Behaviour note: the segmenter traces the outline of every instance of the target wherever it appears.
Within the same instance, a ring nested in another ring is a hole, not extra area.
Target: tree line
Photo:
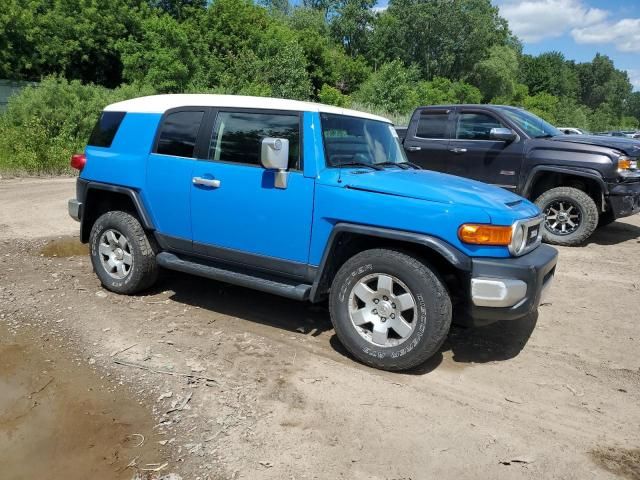
[[[378,12],[375,0],[302,0],[294,6],[289,0],[90,0],[4,0],[0,15],[0,79],[58,82],[57,86],[42,90],[77,99],[82,85],[95,94],[101,87],[123,92],[206,92],[273,96],[316,101],[377,111],[402,122],[417,104],[479,102],[521,105],[554,123],[596,130],[637,127],[640,121],[640,92],[634,92],[626,72],[617,69],[609,57],[597,54],[591,62],[577,63],[554,51],[537,56],[523,54],[522,45],[491,0],[390,0],[388,8]],[[21,109],[10,107],[6,116]]]

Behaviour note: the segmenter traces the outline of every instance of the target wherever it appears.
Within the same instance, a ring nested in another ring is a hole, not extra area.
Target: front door
[[[300,272],[308,262],[315,180],[305,177],[302,170],[301,143],[301,113],[263,110],[222,109],[213,113],[209,128],[211,132],[207,158],[195,163],[192,175],[191,216],[194,250],[220,259],[286,273]],[[266,170],[260,164],[261,142],[264,137],[285,138],[289,140],[289,172],[287,188],[276,188],[274,172]]]
[[[491,139],[490,132],[492,128],[507,128],[500,121],[490,113],[471,109],[461,109],[456,118],[454,132],[448,146],[449,154],[449,173],[481,181],[515,191],[517,187],[523,152],[523,142],[519,140],[509,142]]]

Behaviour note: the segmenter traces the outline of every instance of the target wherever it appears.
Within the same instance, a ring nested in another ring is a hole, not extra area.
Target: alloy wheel
[[[417,305],[413,295],[405,284],[396,277],[386,274],[372,274],[363,278],[352,288],[349,299],[349,316],[354,327],[360,336],[375,346],[392,347],[400,345],[410,337],[415,328],[417,316]]]

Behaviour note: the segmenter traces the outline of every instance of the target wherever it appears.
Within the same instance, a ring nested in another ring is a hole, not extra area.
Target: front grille
[[[520,256],[536,248],[541,243],[542,237],[542,222],[544,217],[541,214],[540,216],[533,218],[516,222],[514,226],[514,232],[521,228],[524,236],[519,244],[511,244],[510,249],[511,253],[516,256]]]

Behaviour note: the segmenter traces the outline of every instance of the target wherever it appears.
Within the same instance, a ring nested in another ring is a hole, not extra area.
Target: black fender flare
[[[104,191],[124,195],[130,199],[143,226],[146,230],[154,231],[155,227],[152,219],[144,205],[137,190],[133,188],[120,186],[98,182],[90,181],[84,181],[78,178],[77,193],[77,197],[83,204],[83,213],[81,221],[81,232],[84,232],[84,221],[90,206],[86,203],[89,197],[90,191]]]
[[[324,250],[310,294],[310,301],[316,302],[321,300],[323,293],[320,289],[326,274],[330,269],[333,250],[337,243],[338,236],[343,233],[351,233],[360,235],[405,242],[421,246],[436,252],[455,268],[461,271],[470,272],[472,268],[471,258],[456,248],[440,238],[425,234],[363,225],[339,222],[334,226]]]
[[[523,197],[528,198],[535,180],[543,173],[558,173],[576,176],[590,179],[596,181],[602,190],[603,195],[608,195],[608,188],[604,180],[601,175],[597,170],[584,168],[571,167],[547,165],[538,165],[531,169],[529,173],[521,194]]]

